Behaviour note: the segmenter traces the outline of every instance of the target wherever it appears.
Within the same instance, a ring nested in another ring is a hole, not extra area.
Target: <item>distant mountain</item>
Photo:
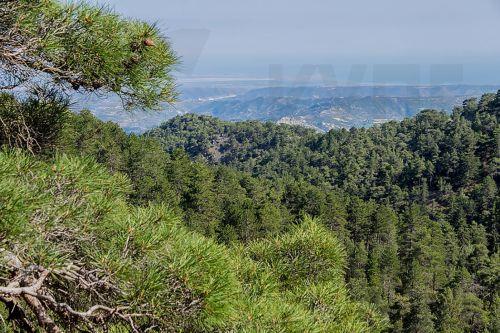
[[[324,87],[307,86],[303,87],[262,87],[256,85],[226,82],[221,83],[198,82],[194,84],[185,84],[180,87],[180,102],[173,106],[165,105],[163,112],[144,112],[124,113],[120,102],[117,98],[83,100],[76,104],[75,109],[89,108],[99,119],[117,122],[128,132],[144,132],[177,115],[191,113],[214,116],[225,120],[234,121],[255,120],[304,126],[319,131],[327,131],[334,128],[367,127],[392,120],[400,120],[414,115],[424,109],[435,109],[450,112],[464,100],[471,97],[477,97],[488,91],[495,91],[499,87],[462,85],[446,86],[370,86]]]
[[[405,97],[403,98],[416,97],[420,98],[435,97],[470,96],[479,96],[490,91],[495,91],[500,87],[496,86],[453,85],[421,86],[389,85],[380,85],[376,86],[338,86],[334,87],[322,86],[281,87],[271,87],[254,89],[246,93],[242,98],[249,99],[253,99],[259,97],[284,97],[309,98],[359,97],[375,97],[379,96],[386,97]]]
[[[290,97],[258,97],[250,100],[235,98],[204,103],[193,109],[193,113],[211,115],[226,120],[234,121],[251,120],[271,121],[282,123],[307,126],[322,131],[327,131],[334,128],[367,127],[376,124],[412,116],[424,109],[433,109],[450,111],[463,100],[465,96],[435,97],[379,97],[370,96],[366,97],[342,97],[317,99],[313,98],[305,99]]]

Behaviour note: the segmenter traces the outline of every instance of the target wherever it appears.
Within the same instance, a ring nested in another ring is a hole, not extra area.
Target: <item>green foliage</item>
[[[367,200],[372,199],[379,203],[388,203],[399,211],[409,206],[409,202],[417,202],[427,207],[433,215],[443,214],[457,196],[465,196],[477,202],[478,197],[488,195],[488,200],[481,199],[484,209],[470,209],[464,217],[468,223],[475,221],[487,226],[490,248],[498,242],[498,224],[495,220],[498,174],[498,95],[489,94],[482,97],[479,103],[473,100],[464,102],[464,106],[456,109],[451,116],[435,111],[425,111],[414,118],[399,123],[393,122],[367,129],[333,130],[323,135],[302,128],[251,122],[235,123],[224,122],[207,117],[190,115],[176,118],[149,132],[147,136],[159,138],[167,151],[182,147],[192,158],[201,157],[213,164],[224,164],[260,177],[270,178],[276,183],[286,178],[292,196],[290,204],[317,216],[327,191],[343,192]],[[301,182],[306,182],[315,186],[319,193],[304,188]],[[315,207],[308,206],[306,201],[310,196]],[[486,186],[482,192],[479,184]]]
[[[13,95],[5,93],[0,93],[0,145],[8,145],[12,147],[24,148],[37,153],[54,147],[60,133],[66,121],[69,111],[67,110],[68,102],[59,96],[53,91],[49,91],[37,96],[33,95],[24,100],[19,101]]]
[[[254,178],[267,178],[276,189],[281,208],[290,218],[283,220],[280,230],[291,230],[291,225],[304,213],[321,218],[323,224],[335,232],[347,251],[346,281],[353,299],[373,303],[378,310],[390,317],[393,331],[452,331],[454,327],[462,327],[466,331],[487,331],[494,327],[498,300],[497,274],[498,258],[498,142],[500,93],[466,101],[451,114],[429,110],[399,123],[391,122],[368,129],[333,130],[325,134],[318,134],[303,128],[251,122],[231,123],[204,116],[188,115],[174,118],[145,135],[159,139],[167,152],[182,148],[193,159],[202,159],[217,169],[222,165],[235,170],[251,173]],[[247,240],[249,232],[231,226],[229,236]],[[253,215],[240,214],[242,220],[254,225]],[[288,284],[299,284],[300,278],[294,275]],[[449,313],[465,306],[466,310],[460,315]]]
[[[121,296],[110,293],[101,301],[112,307],[120,305],[128,306],[140,312],[145,310],[158,319],[161,327],[178,330],[200,330],[224,327],[235,314],[239,284],[229,265],[229,257],[226,249],[198,235],[188,232],[180,226],[178,219],[165,207],[134,208],[125,204],[124,195],[131,189],[128,180],[119,174],[111,176],[101,167],[90,161],[62,156],[55,159],[52,164],[42,163],[17,152],[1,152],[0,157],[0,179],[2,192],[0,208],[1,234],[7,249],[19,257],[22,261],[41,266],[53,272],[55,284],[57,280],[57,271],[76,263],[98,271],[122,291]],[[92,298],[76,285],[60,285],[56,295],[59,299],[84,310],[92,305]]]
[[[494,324],[491,319],[497,295],[493,255],[498,233],[497,176],[491,164],[496,160],[483,147],[490,132],[483,131],[480,119],[489,118],[492,99],[478,111],[472,103],[465,112],[458,108],[452,116],[428,111],[415,118],[366,130],[335,131],[322,135],[294,127],[252,123],[226,123],[210,118],[190,116],[175,119],[145,136],[127,136],[115,125],[98,121],[87,112],[74,116],[65,127],[58,149],[69,153],[93,156],[111,170],[126,173],[132,180],[131,202],[143,205],[150,201],[166,203],[183,217],[185,225],[229,245],[241,241],[276,254],[283,243],[269,238],[281,232],[294,230],[304,214],[320,218],[324,226],[333,231],[346,250],[345,275],[347,297],[374,305],[378,312],[390,317],[392,331],[442,331],[446,304],[440,301],[448,287],[454,293],[476,297],[468,315],[459,316],[460,325],[474,325],[484,330]],[[304,317],[304,308],[281,298],[276,302],[288,305],[275,307],[273,299],[264,298],[259,304],[265,304],[268,314],[253,330],[267,331],[277,317],[283,319],[283,331],[295,331],[299,322],[282,318]],[[272,277],[272,269],[262,277],[253,276],[256,285],[273,285],[272,293],[282,293],[281,280],[297,287],[293,292],[295,296],[310,293],[299,288],[301,270],[296,271],[277,259],[273,259],[276,271],[284,275],[280,278]],[[465,269],[472,285],[461,291],[457,282]],[[159,138],[167,148],[172,143],[171,153],[164,153],[155,139],[163,130],[172,132]],[[482,318],[478,323],[466,324],[467,316]],[[322,263],[321,258],[311,257],[311,266]],[[259,316],[250,304],[244,312]],[[258,259],[269,267],[269,259]],[[321,290],[323,282],[314,285]]]
[[[370,332],[382,330],[387,323],[368,308],[351,300],[343,281],[345,254],[340,244],[330,232],[309,218],[290,233],[252,245],[247,249],[228,249],[198,234],[187,231],[170,209],[164,206],[133,207],[126,203],[125,197],[131,190],[130,181],[119,173],[111,175],[101,166],[90,160],[61,155],[47,163],[28,156],[21,151],[4,151],[0,152],[0,231],[3,241],[2,250],[14,254],[24,262],[43,267],[51,272],[49,287],[59,302],[64,302],[79,310],[85,310],[98,301],[110,307],[124,306],[137,313],[147,312],[149,316],[138,320],[139,327],[147,327],[153,324],[161,331],[229,331],[233,329],[243,332],[267,331],[280,332]],[[68,283],[63,277],[67,267],[84,267],[98,274],[121,292],[104,289],[98,298],[77,283]],[[57,324],[71,331],[85,329],[86,323],[76,323],[55,317]],[[6,279],[10,275],[7,266],[2,265],[1,276]],[[112,321],[105,324],[114,329],[119,329],[120,323]]]
[[[338,240],[334,238],[332,234],[315,222],[308,218],[306,218],[304,223],[292,229],[290,233],[284,235],[272,240],[266,240],[258,242],[250,246],[248,250],[251,256],[255,260],[265,263],[271,271],[279,272],[278,278],[281,288],[287,290],[297,286],[305,285],[329,281],[333,283],[341,283],[343,280],[343,271],[345,267],[345,254],[341,245]]]
[[[99,7],[83,2],[61,2],[54,0],[8,0],[2,2],[2,9],[0,13],[0,61],[3,65],[1,85],[35,84],[42,79],[54,86],[60,88],[81,89],[88,92],[117,93],[129,107],[152,108],[159,106],[160,102],[173,102],[176,96],[173,79],[170,73],[177,59],[169,43],[156,26],[147,23],[123,18],[107,7]]]
[[[131,202],[142,205],[152,202],[163,202],[183,215],[184,221],[193,229],[218,238],[226,242],[237,240],[247,241],[277,232],[285,228],[292,219],[288,210],[281,202],[283,196],[280,184],[274,184],[263,179],[255,179],[244,173],[223,167],[213,168],[200,161],[192,161],[181,150],[166,155],[160,144],[154,139],[125,134],[116,124],[100,122],[86,110],[77,115],[71,115],[58,140],[57,151],[84,156],[91,156],[108,167],[113,172],[121,172],[128,175],[132,182],[134,188],[130,196]],[[300,218],[297,213],[294,218]]]
[[[265,311],[260,314],[261,323],[252,323],[252,331],[301,332],[382,332],[387,326],[387,321],[368,306],[351,300],[343,278],[345,262],[345,252],[339,241],[327,230],[313,219],[306,217],[303,222],[287,233],[271,239],[254,242],[247,249],[237,248],[238,253],[243,253],[243,260],[239,262],[239,274],[243,279],[245,292],[251,300],[250,311],[252,315],[249,319],[254,318],[255,312],[252,308],[257,304],[265,305]],[[282,318],[279,322],[275,318]]]

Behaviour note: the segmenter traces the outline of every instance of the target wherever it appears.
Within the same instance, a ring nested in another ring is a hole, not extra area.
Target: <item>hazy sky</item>
[[[339,76],[351,72],[352,65],[363,64],[372,72],[377,65],[411,65],[420,67],[424,78],[432,65],[455,65],[450,69],[463,68],[463,80],[472,83],[500,83],[500,0],[308,0],[101,0],[98,2],[112,4],[117,11],[129,16],[157,22],[167,35],[171,36],[174,46],[185,60],[185,73],[196,75],[228,75],[265,76],[277,65],[283,65],[285,75],[293,76],[304,64],[331,65]]]

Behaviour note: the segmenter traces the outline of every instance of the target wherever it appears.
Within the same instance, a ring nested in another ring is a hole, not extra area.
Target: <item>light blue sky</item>
[[[282,64],[290,77],[304,64],[329,64],[333,66],[338,76],[347,76],[352,64],[366,64],[370,70],[378,64],[411,64],[420,66],[424,77],[432,64],[460,65],[464,67],[463,80],[467,83],[500,83],[500,0],[308,0],[98,0],[113,5],[117,11],[129,16],[158,22],[167,35],[171,35],[174,46],[185,60],[185,73],[196,75],[233,75],[265,77],[269,72],[269,65]]]

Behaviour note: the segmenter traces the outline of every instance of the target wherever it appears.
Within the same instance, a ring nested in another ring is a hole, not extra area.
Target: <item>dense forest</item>
[[[415,117],[366,129],[332,130],[324,135],[305,128],[253,121],[234,123],[192,115],[179,116],[142,135],[127,135],[116,123],[98,121],[90,111],[70,112],[68,92],[118,94],[127,108],[151,109],[175,101],[176,91],[170,71],[177,60],[169,44],[154,25],[128,20],[105,8],[46,1],[5,0],[0,10],[0,89],[0,163],[0,323],[6,332],[453,332],[498,332],[500,328],[499,178],[500,92],[465,101],[450,114],[428,109]]]
[[[184,226],[230,248],[247,247],[282,234],[292,232],[311,216],[340,241],[346,252],[345,282],[352,298],[364,304],[373,304],[378,312],[390,321],[390,331],[413,332],[466,332],[495,331],[497,327],[499,271],[498,241],[497,146],[500,93],[483,96],[480,101],[468,100],[451,115],[436,111],[424,111],[414,118],[367,129],[337,130],[322,135],[300,127],[253,122],[227,123],[213,118],[190,115],[176,118],[143,136],[127,135],[116,124],[100,122],[87,111],[70,115],[54,144],[56,151],[74,156],[92,157],[113,172],[127,175],[133,185],[127,200],[133,205],[165,204],[182,219]]]
[[[41,270],[39,279],[52,277],[43,294],[32,293],[48,304],[48,308],[37,326],[23,308],[23,302],[0,297],[6,309],[0,314],[10,321],[6,331],[35,331],[38,326],[52,333],[51,324],[74,331],[107,329],[113,332],[135,331],[218,332],[382,332],[389,327],[389,320],[370,303],[352,298],[345,277],[348,257],[341,239],[319,220],[310,215],[295,213],[279,202],[282,196],[272,182],[225,167],[216,168],[201,161],[191,161],[185,152],[166,153],[159,142],[151,138],[128,135],[115,124],[99,121],[87,110],[74,115],[57,100],[18,100],[7,93],[0,96],[0,116],[5,123],[15,124],[21,119],[28,129],[36,128],[43,113],[47,131],[33,131],[37,145],[32,147],[22,140],[12,140],[20,133],[3,131],[0,138],[5,146],[0,155],[0,217],[7,261],[3,264],[2,274],[5,281],[17,270],[31,274]],[[220,219],[224,219],[228,227],[223,228]]]
[[[499,229],[498,212],[498,155],[500,95],[486,94],[480,100],[468,99],[450,115],[432,110],[424,111],[413,118],[367,129],[335,130],[323,135],[298,127],[280,126],[255,122],[229,123],[212,118],[189,115],[175,118],[147,134],[151,138],[158,138],[168,153],[180,148],[196,160],[204,161],[216,167],[225,166],[271,182],[280,194],[278,201],[295,221],[301,213],[318,217],[343,240],[349,254],[346,277],[355,298],[377,304],[379,310],[391,318],[394,330],[429,332],[433,330],[452,331],[455,324],[457,330],[474,331],[485,330],[490,319],[491,331],[497,330],[499,273],[498,242]],[[237,226],[241,223],[221,218],[222,239],[229,223],[243,241],[248,240],[248,232]],[[471,307],[484,309],[479,313],[467,313]],[[448,311],[453,311],[452,320]]]

